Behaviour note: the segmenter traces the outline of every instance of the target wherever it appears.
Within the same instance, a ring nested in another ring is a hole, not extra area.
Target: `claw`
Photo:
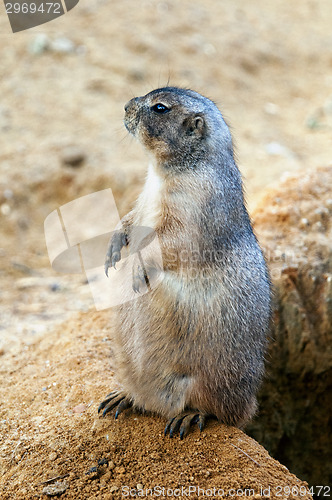
[[[116,398],[115,398],[108,403],[106,405],[103,411],[102,415],[103,417],[119,404],[123,399],[124,401],[125,396],[120,395]]]
[[[174,417],[167,422],[164,433],[165,437],[168,433],[171,439],[179,430],[180,439],[182,440],[189,432],[191,426],[196,422],[201,432],[205,425],[208,416],[195,411],[188,411],[182,413],[175,417]]]
[[[117,406],[117,410],[115,415],[115,419],[117,419],[120,413],[121,413],[126,409],[132,406],[132,403],[129,398],[126,397],[124,393],[116,391],[111,392],[99,406],[98,413],[103,410],[102,414],[103,418],[108,413],[112,411]]]
[[[190,426],[197,421],[198,421],[199,415],[195,414],[190,414],[183,418],[180,429],[180,439],[182,440],[188,433],[190,429]]]
[[[128,245],[128,239],[126,234],[116,231],[112,236],[111,241],[110,239],[109,245],[106,256],[105,265],[105,273],[108,278],[108,271],[110,267],[114,267],[116,270],[116,263],[121,260],[121,250],[123,247]]]
[[[132,405],[131,401],[127,399],[123,399],[118,405],[115,415],[115,420],[117,420],[118,416],[126,409],[132,406]]]
[[[103,402],[99,405],[98,409],[98,413],[118,394],[119,394],[118,391],[112,391],[112,392],[108,394]]]
[[[200,432],[202,432],[206,424],[206,416],[201,414],[200,414],[198,418],[198,425]]]
[[[171,419],[167,422],[164,432],[164,435],[165,437],[168,433],[170,429],[170,427],[175,418],[175,417]]]
[[[120,261],[121,257],[121,256],[120,252],[116,251],[113,253],[112,254],[112,268],[113,266],[115,270],[116,268],[116,263]]]
[[[182,421],[185,417],[186,416],[179,416],[181,417],[176,417],[172,423],[170,427],[170,433],[169,431],[170,438],[173,438],[174,433],[176,433],[179,429],[181,425]]]

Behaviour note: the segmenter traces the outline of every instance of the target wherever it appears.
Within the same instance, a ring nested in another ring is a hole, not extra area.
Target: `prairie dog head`
[[[131,99],[125,106],[125,117],[124,122],[128,131],[138,139],[160,167],[167,171],[183,171],[195,168],[199,161],[203,161],[223,150],[232,151],[232,144],[230,132],[220,112],[214,103],[210,100],[193,91],[174,87],[165,87],[153,91],[144,96]]]

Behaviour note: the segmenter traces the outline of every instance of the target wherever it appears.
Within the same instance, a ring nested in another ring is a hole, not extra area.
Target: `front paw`
[[[161,275],[162,270],[158,265],[153,262],[148,263],[144,262],[141,256],[140,252],[138,252],[138,257],[133,265],[132,274],[132,286],[135,293],[141,292],[150,291],[156,286]]]
[[[148,278],[145,267],[141,264],[136,262],[133,266],[132,275],[132,287],[135,293],[139,293],[141,290],[141,292],[146,290],[145,289],[148,285],[149,283]]]
[[[110,240],[106,256],[105,265],[105,272],[108,277],[108,269],[113,266],[116,270],[116,263],[121,260],[121,251],[123,247],[128,245],[128,240],[127,236],[124,232],[120,231],[115,231],[112,236]]]

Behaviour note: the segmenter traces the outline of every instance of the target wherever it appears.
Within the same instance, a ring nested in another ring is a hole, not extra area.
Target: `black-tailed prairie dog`
[[[265,345],[270,319],[271,297],[269,276],[261,250],[254,234],[244,202],[241,176],[235,162],[231,135],[221,113],[212,101],[191,90],[167,87],[152,91],[144,96],[132,99],[125,105],[125,126],[146,149],[150,161],[145,185],[133,209],[122,221],[122,228],[114,233],[109,245],[105,266],[107,270],[121,259],[121,249],[130,245],[134,227],[144,226],[153,229],[158,239],[162,255],[162,270],[155,264],[153,255],[133,268],[133,285],[138,298],[117,307],[117,323],[114,333],[115,371],[121,389],[110,394],[100,405],[103,415],[116,408],[116,417],[130,405],[143,411],[159,414],[169,420],[164,433],[172,435],[179,431],[181,439],[195,421],[202,430],[207,417],[212,416],[229,425],[243,426],[256,411],[256,393],[263,374]],[[147,283],[155,271],[162,274],[162,280],[140,297],[140,286]]]

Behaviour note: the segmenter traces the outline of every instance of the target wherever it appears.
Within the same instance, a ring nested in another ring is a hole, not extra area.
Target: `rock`
[[[291,150],[281,144],[277,142],[271,142],[265,145],[265,151],[270,155],[277,156],[281,156],[289,159],[293,159],[296,155]]]
[[[268,114],[274,116],[279,114],[279,108],[276,104],[271,102],[267,102],[264,106],[264,111]]]
[[[6,216],[10,215],[11,211],[11,208],[9,204],[7,203],[3,203],[2,205],[1,203],[0,210],[2,215]]]
[[[84,151],[79,147],[75,146],[68,146],[62,151],[61,156],[61,160],[63,164],[68,166],[75,167],[81,166],[81,165],[84,161],[86,159],[86,155]]]
[[[13,198],[13,194],[14,195],[12,190],[10,189],[5,189],[3,193],[4,198],[8,200],[10,200]]]
[[[74,51],[75,50],[75,46],[73,42],[69,39],[65,37],[58,37],[51,42],[50,47],[51,50],[58,53],[70,53]]]
[[[72,409],[73,413],[80,414],[87,410],[87,405],[82,403],[83,404],[80,404],[76,406]]]
[[[58,496],[64,493],[68,487],[68,483],[65,481],[57,481],[52,485],[48,485],[43,488],[43,494],[50,496]]]
[[[46,51],[50,49],[50,44],[51,44],[50,40],[46,34],[44,33],[38,33],[32,40],[28,46],[28,50],[30,54],[35,55],[39,55]]]
[[[332,483],[331,470],[332,448],[330,428],[332,381],[332,227],[330,201],[332,181],[332,166],[284,178],[280,185],[267,194],[254,214],[255,230],[262,245],[265,249],[275,288],[275,304],[274,325],[267,360],[267,376],[260,393],[260,408],[258,416],[246,430],[270,451],[273,456],[283,463],[293,472],[313,485]]]
[[[28,52],[33,55],[40,55],[47,51],[51,51],[55,53],[59,53],[66,54],[71,53],[75,51],[75,46],[73,42],[69,39],[65,37],[59,37],[52,40],[44,33],[38,33],[32,40],[28,46]]]

